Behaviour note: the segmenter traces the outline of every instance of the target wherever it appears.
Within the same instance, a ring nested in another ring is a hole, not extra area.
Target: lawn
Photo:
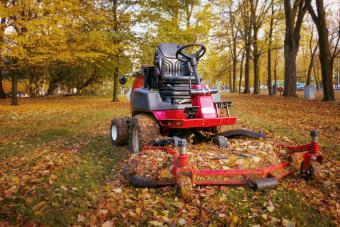
[[[254,192],[244,188],[214,187],[204,187],[195,189],[200,195],[200,202],[186,203],[176,197],[173,188],[137,189],[128,186],[122,181],[119,173],[122,165],[128,157],[128,147],[112,147],[108,136],[110,120],[114,117],[129,115],[129,104],[125,101],[113,103],[107,98],[83,97],[51,98],[43,98],[20,100],[20,105],[16,107],[9,106],[9,100],[0,101],[0,226],[32,224],[38,224],[54,226],[81,225],[154,225],[220,225],[225,222],[234,225],[284,225],[295,224],[299,226],[335,226],[340,224],[340,219],[336,180],[336,167],[339,166],[340,102],[325,103],[318,101],[304,101],[298,98],[289,98],[260,96],[228,95],[227,98],[233,101],[232,113],[239,117],[239,126],[262,130],[270,137],[281,138],[286,137],[297,143],[309,142],[309,131],[315,128],[321,133],[320,141],[325,158],[325,163],[323,167],[324,176],[323,180],[306,182],[296,176],[287,177],[277,189],[263,192]]]

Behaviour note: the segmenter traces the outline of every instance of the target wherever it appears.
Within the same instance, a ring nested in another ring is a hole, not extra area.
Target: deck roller
[[[262,190],[276,188],[276,187],[278,184],[279,183],[276,177],[268,177],[270,178],[260,179],[254,180],[253,183],[252,188],[255,190]]]

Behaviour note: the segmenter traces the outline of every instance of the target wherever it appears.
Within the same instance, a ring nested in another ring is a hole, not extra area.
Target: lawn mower
[[[191,165],[186,150],[187,141],[197,143],[211,140],[221,147],[228,147],[227,139],[237,136],[245,136],[255,138],[265,138],[264,134],[245,129],[235,129],[223,131],[223,126],[234,125],[236,121],[236,117],[230,115],[231,101],[222,101],[218,89],[214,89],[203,83],[197,69],[197,64],[206,52],[206,47],[201,44],[180,45],[171,43],[162,43],[157,48],[154,60],[154,66],[143,66],[141,71],[131,74],[134,78],[130,99],[132,117],[114,118],[112,122],[110,132],[112,144],[118,146],[128,144],[131,154],[137,154],[142,150],[161,150],[173,156],[173,164],[172,173],[175,183],[183,194],[189,194],[183,191],[190,191],[193,185],[241,185],[245,184],[258,189],[276,186],[279,179],[292,172],[286,168],[289,163],[283,162],[275,166],[266,167],[262,169],[202,170],[198,170]],[[322,159],[317,142],[317,133],[312,131],[312,143],[298,147],[285,146],[292,153],[306,151],[303,155],[303,161],[301,165],[301,173],[308,179],[313,173],[311,162],[315,160],[321,163]],[[125,169],[125,176],[131,184],[140,187],[158,186],[157,182],[153,179],[132,175]],[[220,180],[197,181],[197,176],[207,176],[219,178]],[[127,81],[127,77],[121,77],[119,81],[123,84]],[[173,144],[172,148],[166,145]],[[193,53],[187,52],[194,49]]]

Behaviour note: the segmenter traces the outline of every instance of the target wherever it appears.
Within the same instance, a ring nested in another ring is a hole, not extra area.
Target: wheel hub
[[[135,152],[138,152],[139,150],[139,137],[138,133],[136,129],[135,130],[134,128],[132,137],[133,143],[133,147]]]
[[[111,137],[113,141],[117,140],[117,129],[116,125],[112,125],[111,130]]]

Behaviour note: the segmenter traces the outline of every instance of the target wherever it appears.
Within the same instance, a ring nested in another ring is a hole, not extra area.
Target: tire
[[[149,145],[156,139],[161,135],[160,132],[160,128],[157,121],[155,120],[153,116],[150,116],[145,114],[141,114],[133,117],[130,124],[129,131],[129,148],[131,153],[138,153],[144,146]]]
[[[127,144],[129,135],[128,132],[128,126],[130,118],[126,117],[122,118],[114,118],[111,123],[110,132],[110,136],[112,144],[116,146],[121,146]]]

